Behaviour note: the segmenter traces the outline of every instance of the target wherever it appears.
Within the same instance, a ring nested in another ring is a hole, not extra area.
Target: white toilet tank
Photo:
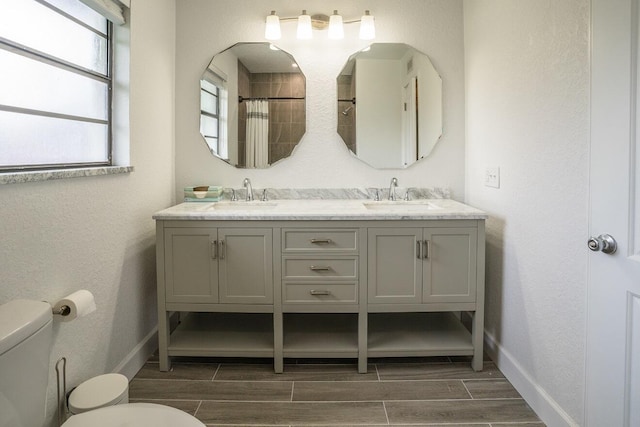
[[[46,395],[49,372],[49,363],[52,341],[52,308],[48,303],[28,300],[14,300],[0,306],[0,427],[42,427],[45,421]]]

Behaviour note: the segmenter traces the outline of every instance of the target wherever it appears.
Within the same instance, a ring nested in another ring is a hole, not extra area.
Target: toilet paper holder
[[[56,309],[56,307],[52,307],[52,311],[53,315],[67,316],[69,315],[71,311],[70,307],[66,305],[62,305],[62,306]]]
[[[68,322],[80,317],[83,317],[96,310],[96,306],[94,296],[90,291],[81,289],[59,300],[54,304],[52,304],[52,313],[55,315],[59,315],[62,322]]]

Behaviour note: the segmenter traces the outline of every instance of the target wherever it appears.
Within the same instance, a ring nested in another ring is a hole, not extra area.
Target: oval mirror
[[[306,89],[305,78],[292,56],[269,43],[238,43],[214,56],[200,79],[200,131],[212,154],[239,168],[265,168],[278,161],[289,156],[304,134],[306,127],[305,93]]]
[[[408,45],[400,43],[375,43],[351,56],[337,78],[338,98],[338,132],[347,146],[357,157],[376,168],[405,168],[422,158],[428,156],[442,135],[442,80],[427,56]]]

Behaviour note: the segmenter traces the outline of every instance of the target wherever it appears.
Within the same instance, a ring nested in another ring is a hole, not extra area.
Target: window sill
[[[0,184],[14,184],[32,182],[46,181],[60,179],[97,176],[129,173],[134,171],[134,166],[107,166],[103,167],[92,167],[73,169],[64,169],[36,171],[14,172],[0,173]]]

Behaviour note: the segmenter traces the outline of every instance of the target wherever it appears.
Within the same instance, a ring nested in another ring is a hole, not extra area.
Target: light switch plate
[[[495,188],[500,188],[500,167],[487,167],[485,171],[485,186]]]

